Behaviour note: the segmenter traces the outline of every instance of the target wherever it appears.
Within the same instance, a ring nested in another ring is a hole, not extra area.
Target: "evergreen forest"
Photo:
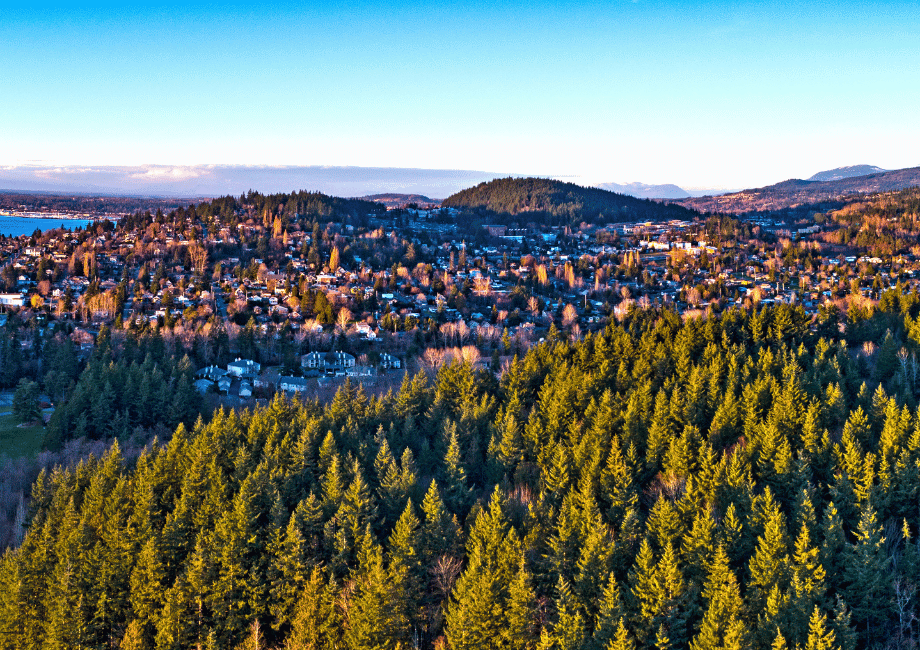
[[[876,310],[843,314],[826,308],[813,323],[800,308],[788,305],[684,319],[665,309],[632,310],[621,322],[572,342],[555,333],[497,374],[455,362],[432,376],[407,376],[398,392],[373,397],[349,382],[326,404],[277,398],[263,409],[215,412],[129,458],[114,443],[104,456],[41,474],[32,489],[24,542],[0,559],[0,648],[476,649],[661,650],[915,648],[920,637],[916,588],[920,580],[920,363],[920,299],[899,289],[888,291]],[[111,371],[132,381],[130,364]]]
[[[597,188],[583,187],[576,184],[541,178],[509,178],[489,181],[461,191],[443,200],[442,206],[471,211],[491,220],[505,222],[533,221],[546,225],[576,225],[582,221],[593,221],[597,223],[678,219],[690,219],[698,214],[677,204],[666,204],[646,199],[641,199]]]

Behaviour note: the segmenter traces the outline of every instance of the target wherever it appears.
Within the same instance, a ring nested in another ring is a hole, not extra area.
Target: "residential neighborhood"
[[[687,318],[737,307],[789,304],[810,317],[833,305],[844,313],[855,296],[871,304],[889,286],[914,287],[920,267],[914,252],[881,256],[827,242],[822,223],[787,223],[778,218],[708,219],[558,226],[527,223],[516,226],[462,219],[454,208],[373,206],[369,212],[325,221],[316,214],[300,214],[293,198],[252,196],[222,207],[215,202],[170,213],[123,215],[72,231],[56,230],[0,240],[0,307],[51,328],[63,328],[90,350],[102,326],[125,332],[154,330],[181,337],[203,337],[213,342],[195,348],[197,390],[242,399],[270,396],[274,392],[305,393],[349,378],[368,383],[387,376],[397,383],[405,372],[432,369],[459,357],[496,371],[509,359],[551,335],[578,339],[635,310],[663,304]]]

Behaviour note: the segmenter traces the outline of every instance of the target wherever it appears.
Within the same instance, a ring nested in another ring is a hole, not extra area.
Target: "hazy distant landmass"
[[[674,184],[647,184],[639,182],[634,182],[623,184],[610,182],[599,184],[595,187],[639,198],[664,198],[671,199],[688,198],[692,196],[689,192]]]
[[[830,181],[841,180],[847,178],[863,176],[873,174],[889,171],[873,165],[854,165],[852,166],[846,166],[820,172],[806,180],[813,181]]]
[[[693,217],[693,213],[676,205],[657,202],[625,195],[594,187],[585,187],[562,181],[540,178],[504,178],[480,184],[452,195],[443,201],[442,206],[478,212],[489,218],[518,217],[526,213],[527,221],[537,221],[549,224],[566,224],[581,221],[621,222],[628,221],[656,221],[672,219],[687,219]]]
[[[420,206],[431,206],[440,205],[442,199],[433,199],[424,195],[416,194],[381,193],[364,196],[359,198],[384,204],[388,207],[402,207],[411,204],[416,204]]]
[[[920,185],[920,167],[910,168],[858,176],[853,176],[831,181],[819,181],[792,179],[766,187],[744,190],[719,196],[709,196],[675,200],[674,203],[703,212],[717,212],[737,214],[749,212],[764,212],[812,206],[816,209],[826,209],[835,207],[856,195],[899,190]]]
[[[397,193],[445,197],[460,190],[507,174],[468,170],[444,170],[378,167],[201,165],[183,166],[157,165],[127,166],[50,166],[24,165],[0,167],[0,190],[80,193],[104,195],[172,197],[209,197],[242,194],[250,190],[268,194],[302,190],[317,191],[336,196],[362,196],[379,193]]]
[[[167,213],[180,207],[199,202],[201,198],[159,198],[155,197],[103,196],[81,193],[65,194],[58,192],[16,191],[0,190],[0,210],[61,215],[71,214],[75,217],[82,215],[104,216],[116,214],[125,214],[146,210],[155,211],[159,209]]]
[[[639,198],[660,199],[679,199],[704,196],[715,196],[735,191],[730,189],[713,188],[695,189],[686,189],[674,184],[649,184],[638,182],[622,184],[610,182],[595,185],[595,187]]]

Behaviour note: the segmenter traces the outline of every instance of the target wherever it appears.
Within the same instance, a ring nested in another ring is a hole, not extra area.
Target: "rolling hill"
[[[388,207],[400,207],[414,203],[421,206],[439,205],[442,202],[438,199],[433,199],[420,194],[381,193],[383,194],[376,194],[360,197],[360,199],[384,204]]]
[[[872,165],[856,165],[842,167],[820,172],[806,180],[813,181],[828,181],[841,180],[847,178],[862,176],[890,171]]]
[[[675,200],[670,203],[708,213],[717,212],[735,214],[754,212],[767,212],[812,206],[816,209],[822,210],[839,208],[857,195],[899,190],[920,185],[920,167],[910,168],[826,181],[817,181],[793,179],[765,187],[745,190],[718,196],[709,196]]]
[[[597,188],[584,187],[570,183],[542,178],[503,178],[480,184],[452,195],[443,201],[442,206],[455,208],[503,221],[533,221],[548,225],[571,225],[581,221],[598,222],[658,221],[672,219],[688,219],[694,216],[693,212],[681,206],[632,197]]]

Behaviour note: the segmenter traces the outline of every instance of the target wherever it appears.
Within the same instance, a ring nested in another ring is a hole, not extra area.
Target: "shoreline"
[[[121,214],[115,215],[108,214],[104,215],[88,214],[56,213],[15,212],[0,211],[0,217],[14,218],[64,220],[73,220],[96,221],[105,219],[117,221],[125,215]]]

